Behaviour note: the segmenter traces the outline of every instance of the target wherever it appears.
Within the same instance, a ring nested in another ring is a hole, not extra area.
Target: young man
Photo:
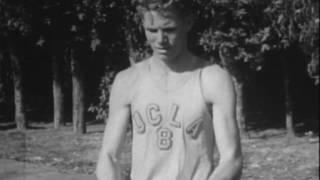
[[[148,42],[154,52],[151,57],[118,74],[111,90],[109,118],[105,131],[102,148],[97,167],[97,180],[122,180],[119,164],[119,155],[128,125],[132,120],[133,128],[132,159],[131,180],[240,180],[242,165],[242,158],[239,134],[235,118],[235,95],[232,81],[228,73],[217,65],[209,65],[203,60],[192,54],[187,47],[187,35],[193,24],[192,18],[188,11],[187,0],[176,1],[154,0],[144,0],[140,8],[143,25]],[[214,168],[213,156],[215,144],[220,154],[220,160],[216,168]]]

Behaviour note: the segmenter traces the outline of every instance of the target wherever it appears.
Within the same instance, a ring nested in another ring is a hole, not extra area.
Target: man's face
[[[163,13],[165,14],[155,11],[148,11],[144,13],[143,24],[147,40],[153,51],[153,55],[161,59],[166,60],[170,60],[175,58],[181,54],[186,49],[187,45],[187,34],[191,26],[190,24],[187,24],[187,21],[179,16],[173,11],[167,11]]]

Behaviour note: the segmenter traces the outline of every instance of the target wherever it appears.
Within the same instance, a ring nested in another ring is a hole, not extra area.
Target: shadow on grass
[[[87,135],[98,134],[103,134],[104,132],[104,130],[95,130],[91,131],[89,131],[85,134]]]
[[[0,131],[4,131],[13,130],[17,128],[16,124],[14,123],[0,123]],[[46,127],[38,126],[28,125],[27,128],[29,130],[42,130],[47,129]]]
[[[85,124],[90,125],[103,125],[106,123],[102,120],[92,120],[90,121],[89,121]]]
[[[286,135],[286,132],[282,129],[275,129],[271,130],[259,131],[254,131],[248,132],[248,137],[246,138],[251,139],[259,139],[264,140],[272,138],[282,137]]]
[[[4,131],[11,130],[16,128],[16,125],[13,123],[0,123],[0,131]]]
[[[32,130],[43,130],[48,129],[46,127],[38,126],[36,126],[28,125],[27,129]]]

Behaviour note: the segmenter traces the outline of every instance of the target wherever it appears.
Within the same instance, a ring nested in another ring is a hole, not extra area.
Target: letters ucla
[[[213,169],[213,156],[214,140],[212,118],[207,105],[203,97],[200,83],[201,73],[204,67],[198,69],[191,73],[190,78],[184,83],[178,86],[174,89],[164,89],[157,84],[151,76],[148,61],[144,61],[131,67],[131,70],[135,72],[134,82],[131,90],[132,94],[129,96],[131,107],[131,118],[133,126],[132,166],[131,177],[132,180],[207,180]]]
[[[146,130],[147,126],[149,128],[157,128],[158,130],[158,135],[157,140],[159,149],[163,150],[167,150],[171,148],[173,141],[172,142],[173,133],[175,128],[181,128],[181,122],[177,121],[177,116],[179,112],[179,105],[175,104],[171,104],[171,109],[170,115],[168,120],[169,122],[169,127],[162,127],[160,126],[162,121],[164,120],[163,115],[159,106],[160,105],[154,104],[148,104],[145,109],[146,115],[146,119],[143,119],[143,117],[139,111],[135,111],[133,115],[133,121],[135,124],[135,129],[138,134],[144,134]],[[199,131],[200,131],[201,123],[202,123],[201,119],[198,119],[191,123],[186,129],[187,134],[189,134],[192,138],[196,138]]]

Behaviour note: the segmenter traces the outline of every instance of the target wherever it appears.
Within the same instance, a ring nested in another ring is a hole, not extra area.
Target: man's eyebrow
[[[178,25],[174,22],[166,22],[162,25],[165,26],[170,26],[170,27]]]

